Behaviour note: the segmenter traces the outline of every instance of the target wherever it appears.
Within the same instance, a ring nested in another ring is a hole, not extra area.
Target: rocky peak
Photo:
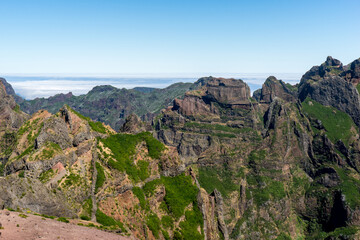
[[[247,103],[251,96],[249,87],[246,83],[241,80],[234,79],[216,78],[211,78],[205,86],[207,95],[207,97],[219,103],[228,104],[236,104]]]
[[[328,56],[325,63],[324,62],[325,66],[327,66],[341,68],[343,67],[343,65],[340,60],[335,59],[330,56]]]
[[[7,79],[1,78],[0,77],[0,81],[5,87],[6,93],[9,95],[13,96],[13,97],[17,103],[19,103],[23,101],[24,101],[24,99],[17,95],[14,90],[12,86],[5,80]]]
[[[350,115],[356,124],[356,125],[360,126],[360,97],[355,87],[351,82],[352,76],[355,76],[356,72],[359,71],[359,63],[355,61],[352,65],[353,70],[350,69],[348,73],[348,79],[340,76],[344,76],[344,69],[340,61],[330,57],[320,66],[314,66],[302,77],[298,91],[298,96],[301,101],[303,101],[308,97],[326,106],[332,106]]]
[[[258,100],[262,101],[260,102],[270,103],[277,97],[278,97],[285,100],[285,101],[292,102],[296,101],[296,93],[290,89],[291,85],[290,84],[286,84],[281,80],[275,79],[277,78],[273,76],[269,76],[266,80],[261,89],[260,94],[258,94],[259,98]],[[256,94],[254,94],[254,97],[256,97]]]
[[[220,105],[227,108],[244,108],[248,109],[251,104],[249,100],[251,96],[249,87],[243,80],[208,77],[204,78],[200,78],[196,83],[200,88],[186,93],[184,99],[175,99],[174,102],[173,109],[186,116],[193,115],[219,115],[218,111],[214,105]]]
[[[124,124],[123,125],[120,129],[120,132],[130,133],[135,134],[146,131],[150,131],[152,130],[150,125],[141,121],[141,119],[135,114],[130,114],[126,119]]]
[[[16,103],[13,97],[7,93],[6,88],[6,87],[1,80],[0,83],[0,128],[11,129],[18,129],[28,116],[25,113],[21,112],[19,107]]]
[[[309,71],[304,74],[301,80],[301,83],[308,80],[311,80],[315,82],[321,80],[322,78],[341,75],[340,74],[344,71],[343,65],[340,61],[329,56],[324,63],[319,66],[315,66],[310,69]]]

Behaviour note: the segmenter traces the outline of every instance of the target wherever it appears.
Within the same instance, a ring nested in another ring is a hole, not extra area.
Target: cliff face
[[[0,81],[0,140],[0,175],[2,175],[4,166],[9,156],[12,152],[14,147],[14,143],[16,139],[16,132],[25,121],[28,117],[28,115],[20,111],[20,109],[11,95],[8,95],[6,89],[5,85]]]

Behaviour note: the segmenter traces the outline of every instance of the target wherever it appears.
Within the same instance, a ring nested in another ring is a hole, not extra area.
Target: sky
[[[63,0],[59,1],[39,0],[0,0],[0,76],[8,75],[25,76],[77,76],[192,77],[227,75],[243,73],[304,73],[314,65],[320,65],[329,54],[346,64],[360,57],[360,20],[359,15],[360,1],[356,0],[303,0],[299,1],[291,0],[260,0],[254,1],[232,0],[163,0]]]

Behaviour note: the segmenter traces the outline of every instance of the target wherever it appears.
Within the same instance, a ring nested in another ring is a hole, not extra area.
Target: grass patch
[[[108,131],[105,127],[102,122],[96,122],[92,121],[89,117],[86,117],[81,114],[68,106],[67,106],[71,111],[72,112],[76,115],[81,119],[88,122],[90,127],[92,130],[100,133],[107,134],[108,132]]]
[[[106,179],[104,170],[102,166],[101,167],[100,163],[96,162],[96,163],[97,177],[95,187],[95,192],[98,192],[98,189],[102,187]]]
[[[25,176],[24,177],[25,171],[23,170],[21,170],[18,175],[20,178],[24,178]]]
[[[164,199],[168,207],[169,211],[173,214],[176,219],[180,218],[184,213],[185,208],[191,203],[197,203],[197,198],[198,190],[196,186],[192,184],[191,176],[186,176],[182,174],[175,177],[162,177],[162,181],[165,186],[166,194]]]
[[[139,160],[138,165],[134,165],[133,156],[135,153],[135,149],[136,145],[144,141],[145,141],[150,157],[155,159],[160,157],[162,152],[165,148],[164,145],[154,138],[151,134],[147,132],[143,132],[135,135],[123,134],[119,134],[113,135],[105,139],[101,139],[102,143],[112,151],[113,156],[117,161],[109,160],[109,165],[113,168],[123,172],[125,171],[133,181],[137,182],[141,180],[144,180],[150,175],[148,167],[148,163]]]
[[[134,194],[138,199],[140,203],[141,208],[147,211],[151,210],[150,209],[149,203],[145,198],[144,192],[141,188],[137,187],[133,187],[132,191]]]
[[[24,214],[20,213],[22,214],[19,214],[19,217],[24,218],[26,219],[28,216]]]
[[[279,200],[287,196],[286,195],[283,182],[277,181],[265,176],[255,175],[248,175],[247,178],[247,183],[252,187],[249,189],[253,194],[253,199],[257,206],[260,206],[264,204],[268,201],[272,199],[273,200]]]
[[[182,174],[175,177],[166,177],[162,176],[161,179],[157,179],[150,182],[146,183],[143,189],[146,196],[151,196],[158,185],[164,185],[166,193],[164,200],[166,206],[165,210],[171,214],[177,219],[181,217],[184,213],[185,209],[189,204],[197,202],[197,195],[199,190],[197,188],[192,182],[191,177],[184,174]],[[162,208],[165,208],[163,205]]]
[[[44,183],[48,181],[53,177],[55,173],[53,169],[48,169],[50,170],[45,171],[40,174],[39,179],[42,183]]]
[[[187,211],[186,210],[185,217],[185,221],[180,222],[179,226],[181,227],[180,232],[182,236],[182,239],[187,239],[200,240],[204,239],[203,234],[199,233],[197,229],[198,229],[199,226],[203,227],[203,220],[202,215],[197,205],[193,205],[193,210]]]
[[[90,198],[86,200],[85,200],[82,206],[82,211],[80,217],[83,220],[87,220],[87,221],[91,220],[92,208],[92,199]]]
[[[327,135],[332,142],[335,143],[339,140],[342,140],[347,146],[349,141],[349,140],[352,135],[351,129],[353,126],[356,130],[357,128],[349,115],[330,106],[325,106],[307,97],[302,104],[303,109],[310,117],[315,118],[321,121],[323,125],[326,130]]]
[[[210,194],[216,189],[221,192],[221,194],[225,197],[227,197],[230,193],[239,189],[239,186],[233,183],[232,178],[233,180],[233,176],[232,172],[225,167],[218,169],[220,168],[212,167],[200,167],[199,170],[199,182],[201,186],[202,187]]]
[[[152,232],[155,238],[159,238],[159,232],[161,228],[161,222],[157,215],[156,214],[152,214],[150,215],[149,215],[146,221],[146,223],[148,227]]]
[[[122,223],[121,222],[114,219],[113,218],[108,216],[104,213],[98,209],[96,212],[96,218],[97,222],[103,225],[104,226],[112,226],[120,228],[124,233],[126,231]]]
[[[335,167],[336,170],[341,180],[340,188],[342,192],[345,196],[346,202],[350,207],[350,208],[354,209],[359,206],[360,206],[360,180],[354,179],[356,178],[351,177],[350,173],[352,173],[350,171],[339,167]]]
[[[60,222],[69,223],[69,220],[64,217],[60,217],[56,220]]]

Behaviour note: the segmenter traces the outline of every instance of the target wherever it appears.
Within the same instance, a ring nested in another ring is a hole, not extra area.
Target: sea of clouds
[[[118,88],[123,88],[130,89],[136,87],[164,88],[174,83],[181,82],[195,82],[198,78],[190,77],[181,78],[179,77],[174,78],[168,77],[114,77],[63,77],[28,76],[5,76],[6,80],[12,85],[16,93],[26,99],[30,99],[53,96],[55,94],[72,92],[75,95],[87,94],[93,87],[101,85],[111,85]],[[252,92],[260,88],[268,76],[274,75],[279,79],[292,84],[298,83],[301,76],[301,74],[288,73],[284,74],[224,74],[214,75],[212,76],[231,77],[244,80],[249,86]]]

